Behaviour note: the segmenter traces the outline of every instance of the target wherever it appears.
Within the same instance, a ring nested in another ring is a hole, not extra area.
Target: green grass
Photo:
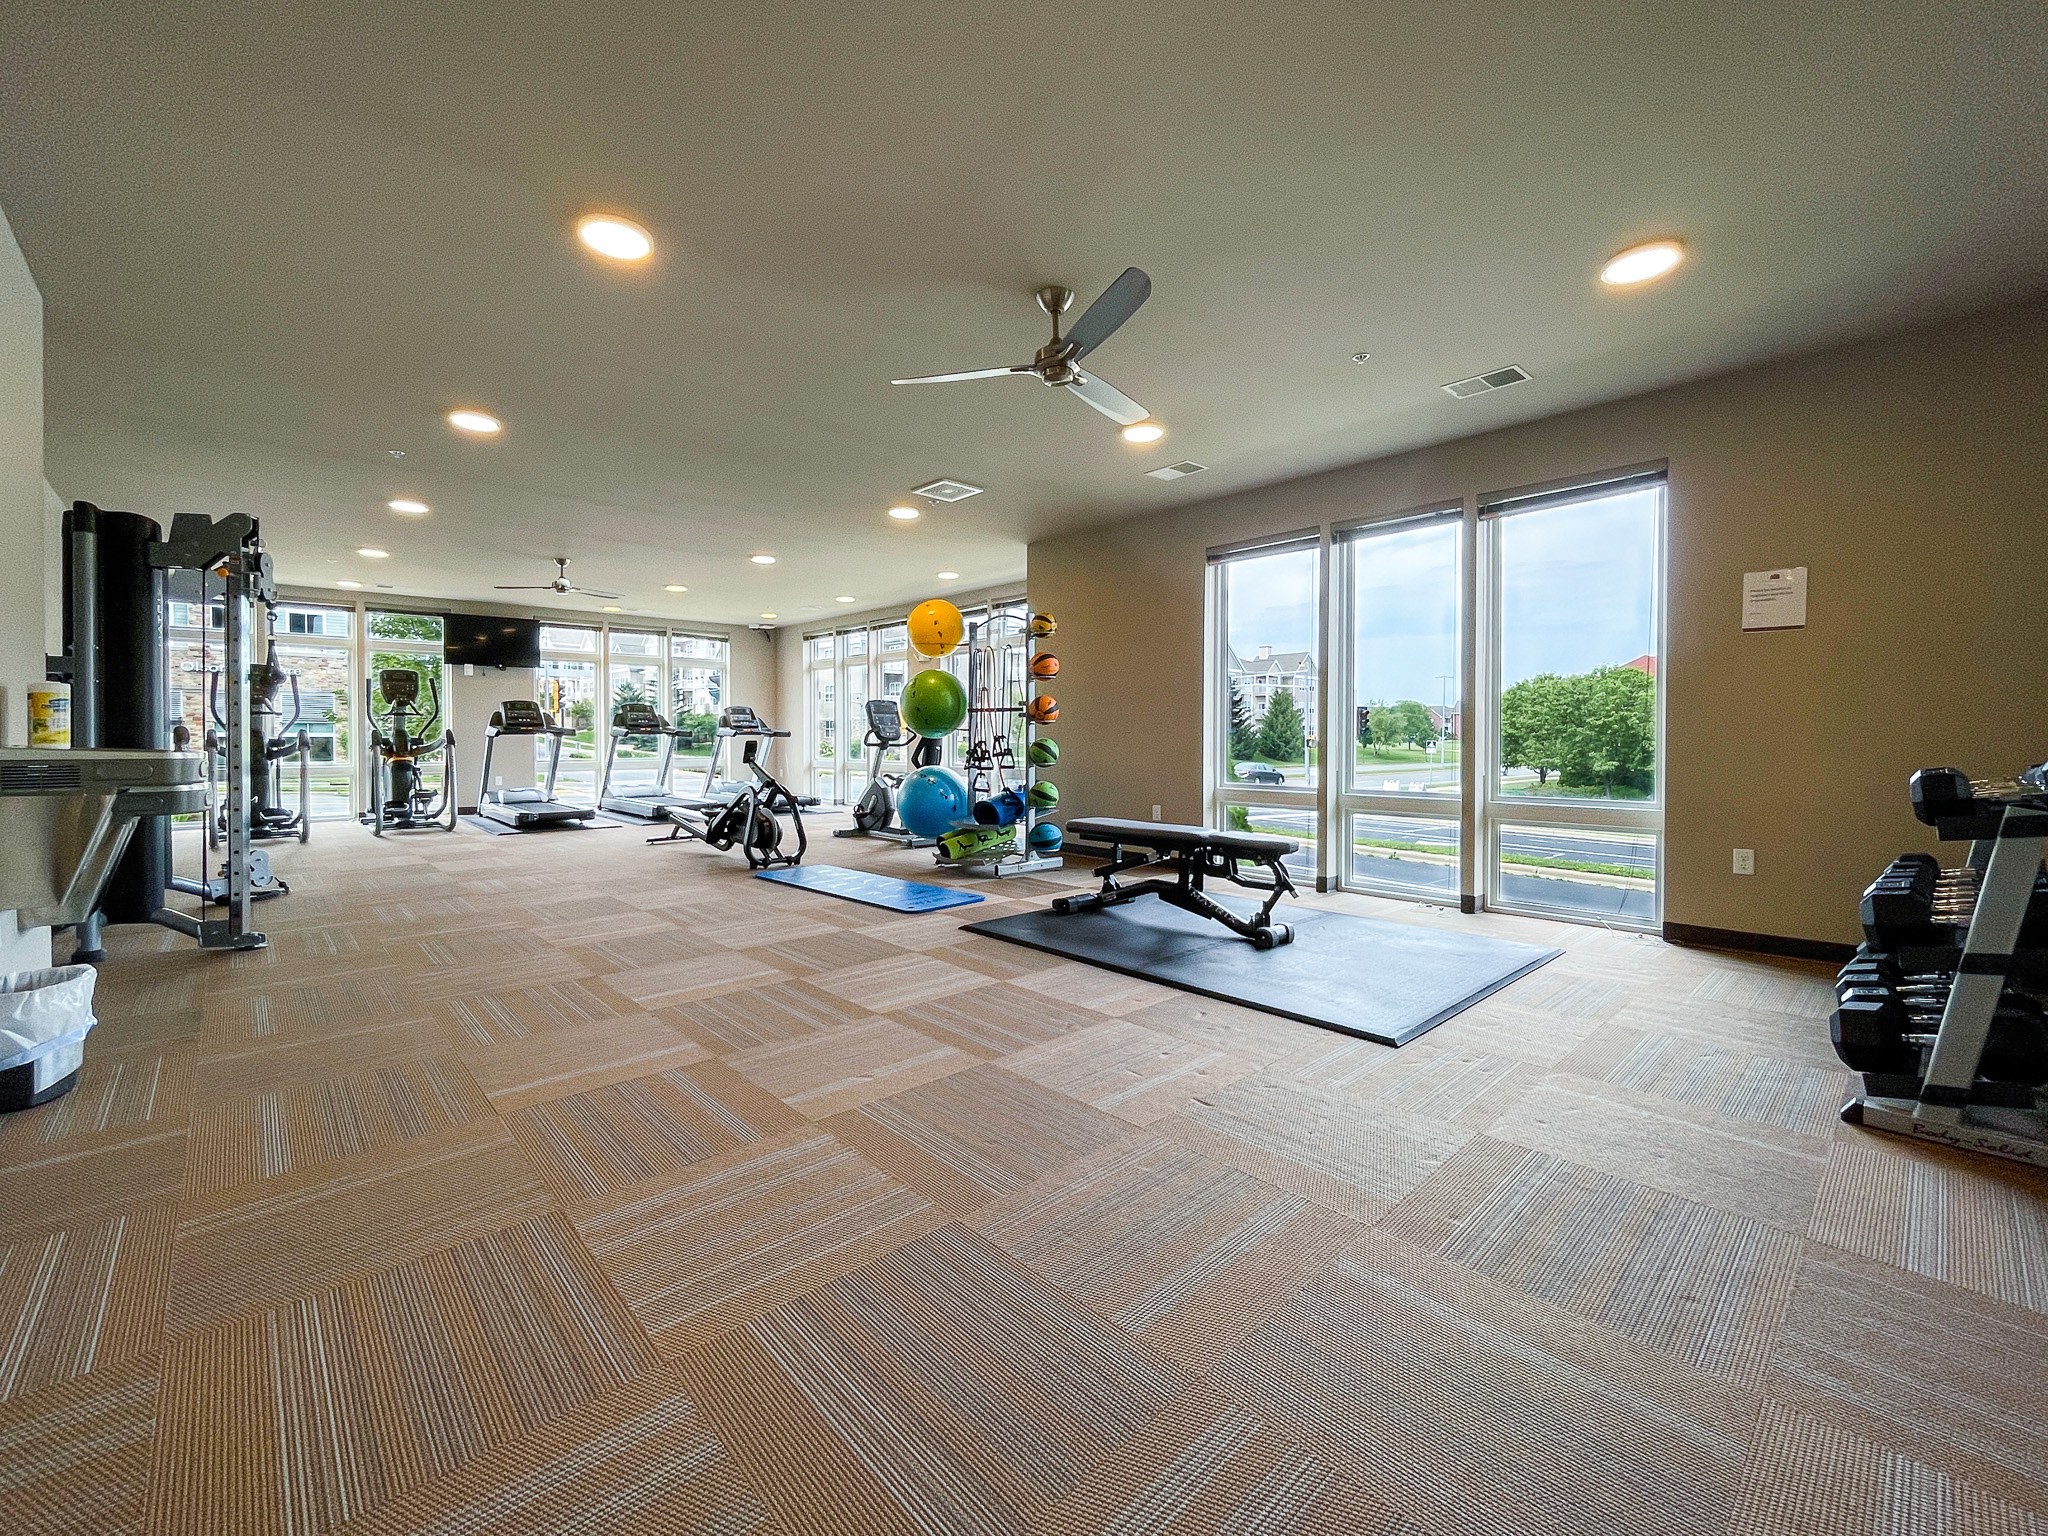
[[[1646,800],[1652,797],[1652,791],[1623,786],[1564,786],[1554,778],[1546,785],[1539,786],[1533,783],[1501,785],[1500,792],[1503,796],[1514,796],[1548,798],[1577,798],[1623,800]]]
[[[1596,874],[1649,881],[1652,877],[1640,868],[1629,866],[1570,860],[1530,854],[1519,854],[1511,857],[1504,855],[1502,861],[1504,865]]]
[[[1355,749],[1355,761],[1361,768],[1390,764],[1439,765],[1438,748],[1362,746]],[[1444,744],[1444,754],[1441,760],[1442,765],[1451,765],[1460,761],[1459,742],[1452,741]]]

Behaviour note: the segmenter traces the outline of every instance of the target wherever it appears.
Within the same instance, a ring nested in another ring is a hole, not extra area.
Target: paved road
[[[1624,866],[1652,878],[1656,869],[1656,839],[1648,834],[1628,832],[1589,832],[1581,830],[1516,827],[1502,831],[1504,853]],[[1450,853],[1458,847],[1458,825],[1397,816],[1363,815],[1355,818],[1354,835],[1372,839],[1418,843]],[[1254,810],[1257,825],[1272,827],[1305,837],[1312,834],[1313,812],[1260,807]]]

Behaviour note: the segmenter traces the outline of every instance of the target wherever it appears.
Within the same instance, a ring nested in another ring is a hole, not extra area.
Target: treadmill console
[[[533,700],[504,700],[499,711],[494,715],[492,723],[501,733],[533,735],[546,733],[554,729],[548,717]]]
[[[615,711],[612,723],[614,730],[630,734],[655,734],[667,732],[668,722],[650,707],[642,705],[628,705]]]
[[[720,729],[729,734],[758,734],[765,732],[765,726],[753,709],[747,706],[734,705],[723,709],[720,719]]]

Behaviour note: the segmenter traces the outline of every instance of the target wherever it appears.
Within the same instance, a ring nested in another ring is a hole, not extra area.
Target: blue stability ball
[[[1032,827],[1028,835],[1028,843],[1031,848],[1042,853],[1050,853],[1058,850],[1063,845],[1063,830],[1057,825],[1050,822],[1040,822]]]
[[[904,828],[917,836],[938,837],[969,819],[972,803],[968,785],[958,773],[944,767],[932,766],[919,769],[904,780],[897,798],[897,816]]]

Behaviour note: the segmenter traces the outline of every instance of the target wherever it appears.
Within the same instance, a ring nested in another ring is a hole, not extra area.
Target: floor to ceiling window
[[[652,785],[666,740],[658,735],[636,733],[617,738],[611,733],[621,711],[631,707],[650,709],[660,714],[666,691],[664,682],[665,636],[657,632],[610,628],[607,632],[608,669],[606,729],[597,733],[601,762],[609,762],[610,782],[615,789],[644,789]]]
[[[302,729],[308,738],[310,806],[314,819],[345,820],[354,816],[352,743],[358,739],[349,729],[351,701],[356,699],[353,634],[354,614],[347,608],[283,601],[271,610],[270,659],[287,674],[277,701],[278,714],[264,723],[266,732],[293,734]],[[281,802],[292,807],[298,791],[296,757],[281,760],[266,771],[277,773]]]
[[[686,787],[686,776],[704,774],[709,766],[718,716],[726,701],[730,642],[722,637],[673,632],[669,636],[670,680],[670,725],[690,733],[677,739],[673,782],[680,788]]]
[[[417,741],[425,731],[429,739],[438,739],[442,730],[451,724],[444,713],[447,705],[443,650],[445,621],[441,615],[372,610],[365,615],[365,631],[369,652],[364,670],[364,695],[382,719],[387,709],[381,694],[381,675],[387,669],[412,671],[419,679],[416,709],[408,715],[408,734]],[[445,754],[435,754],[422,764],[423,781],[432,786],[444,786],[449,765]],[[368,728],[367,713],[359,703],[352,727]],[[436,724],[428,713],[438,708],[444,712]],[[374,764],[366,760],[365,771],[374,771]]]
[[[1451,507],[1338,531],[1338,613],[1349,616],[1338,638],[1348,705],[1336,718],[1350,729],[1341,807],[1347,836],[1340,876],[1348,887],[1458,904],[1459,897],[1463,769],[1461,645],[1462,507]]]
[[[1215,824],[1293,836],[1305,845],[1294,864],[1350,889],[1448,904],[1473,904],[1649,928],[1660,920],[1662,568],[1666,491],[1662,470],[1612,475],[1541,493],[1493,495],[1402,514],[1319,529],[1212,551],[1209,596],[1216,694],[1208,716]],[[1317,839],[1320,817],[1332,818],[1336,833]]]
[[[1661,624],[1660,599],[1665,488],[1662,473],[1537,496],[1483,502],[1495,639],[1491,660],[1492,764],[1483,786],[1492,905],[1644,926],[1657,922],[1663,796],[1659,776]]]
[[[1218,651],[1214,668],[1221,692],[1212,747],[1217,813],[1223,827],[1284,835],[1301,844],[1287,864],[1313,879],[1317,868],[1318,804],[1316,792],[1321,774],[1318,722],[1321,716],[1323,555],[1320,534],[1307,534],[1252,548],[1219,552],[1211,556]]]
[[[572,733],[561,743],[562,757],[556,783],[556,797],[570,803],[595,804],[600,758],[599,742],[608,734],[609,718],[600,695],[600,631],[592,626],[542,625],[541,633],[542,659],[537,683],[538,703],[560,724],[567,725]],[[547,770],[549,744],[538,740],[533,743],[536,772],[543,777]]]

